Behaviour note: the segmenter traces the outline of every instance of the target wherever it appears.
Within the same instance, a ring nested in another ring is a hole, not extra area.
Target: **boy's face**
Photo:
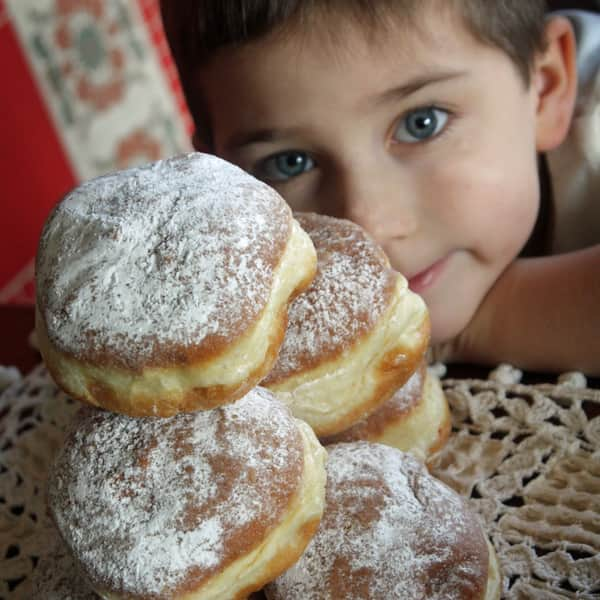
[[[323,32],[274,37],[220,54],[196,76],[213,136],[214,152],[274,186],[296,211],[314,211],[349,218],[365,228],[383,246],[393,266],[408,278],[412,289],[424,297],[431,313],[433,342],[451,338],[464,328],[496,279],[521,250],[533,227],[539,207],[535,133],[536,94],[527,88],[506,55],[475,40],[461,23],[452,20],[448,14],[427,14],[427,30],[418,31],[391,27],[370,40],[357,28],[342,22],[333,41]]]

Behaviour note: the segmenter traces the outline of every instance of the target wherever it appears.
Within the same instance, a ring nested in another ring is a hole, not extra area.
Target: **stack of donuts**
[[[425,303],[390,266],[384,252],[357,226],[345,220],[293,212],[275,191],[229,163],[209,155],[194,153],[90,180],[72,191],[55,207],[42,232],[36,264],[36,328],[45,364],[59,387],[83,404],[49,473],[48,505],[74,570],[94,595],[109,599],[241,599],[262,588],[269,599],[499,598],[499,575],[495,557],[479,523],[462,498],[427,473],[426,461],[449,437],[450,415],[440,384],[424,363],[430,327]],[[37,593],[49,600],[65,596],[65,579],[46,570]]]

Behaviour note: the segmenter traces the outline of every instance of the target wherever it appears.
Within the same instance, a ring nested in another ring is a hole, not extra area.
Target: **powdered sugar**
[[[358,442],[329,446],[327,494],[327,506],[320,528],[300,560],[269,587],[269,598],[292,600],[360,599],[423,598],[434,600],[455,600],[466,598],[479,598],[487,577],[487,556],[484,538],[476,518],[467,513],[462,498],[429,475],[423,465],[409,455],[382,445]]]
[[[265,390],[258,387],[241,400],[224,408],[161,419],[136,419],[86,408],[75,423],[51,472],[49,482],[49,503],[58,528],[98,590],[116,590],[145,597],[170,598],[178,588],[191,582],[197,585],[257,542],[256,535],[276,524],[297,486],[302,468],[302,442],[290,413]]]
[[[396,414],[402,413],[412,408],[421,397],[423,390],[425,371],[426,367],[422,364],[411,376],[408,380],[387,402],[391,410]]]
[[[337,434],[321,438],[321,442],[326,445],[338,442],[346,442],[371,439],[382,434],[390,424],[401,418],[422,400],[426,366],[423,362],[403,386],[396,391],[393,396],[376,410],[355,423],[347,429]]]
[[[90,180],[68,194],[51,215],[42,234],[36,266],[38,299],[50,336],[60,349],[77,356],[97,358],[110,353],[113,362],[135,368],[178,346],[223,345],[250,325],[264,307],[272,284],[273,273],[290,233],[291,215],[288,207],[276,192],[233,165],[212,156],[195,153]]]
[[[296,213],[295,217],[311,238],[317,251],[318,267],[317,274],[311,286],[294,301],[290,307],[288,327],[278,361],[266,381],[276,381],[312,366],[344,350],[356,342],[358,336],[370,330],[387,307],[397,275],[390,267],[383,252],[360,227],[348,221],[314,214]]]

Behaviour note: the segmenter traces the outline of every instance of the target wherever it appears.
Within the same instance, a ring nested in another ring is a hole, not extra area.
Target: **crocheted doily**
[[[600,598],[600,412],[600,391],[586,388],[585,379],[574,375],[561,379],[557,385],[522,385],[515,371],[505,367],[494,372],[488,381],[449,379],[442,381],[453,412],[453,433],[447,446],[433,461],[432,472],[467,497],[480,516],[501,561],[505,599],[537,598],[546,600],[572,598]],[[45,511],[45,478],[51,459],[63,440],[63,430],[79,406],[56,389],[42,365],[25,378],[10,385],[0,397],[0,600],[38,598],[31,585],[36,578],[57,576],[67,560]],[[55,598],[86,600],[94,595],[67,582],[64,593]]]

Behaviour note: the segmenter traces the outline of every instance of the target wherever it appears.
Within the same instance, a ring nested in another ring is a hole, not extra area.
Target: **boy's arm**
[[[519,259],[510,265],[487,296],[469,326],[452,345],[452,360],[493,364],[508,362],[527,370],[561,372],[578,369],[591,376],[600,376],[600,244],[583,250],[550,257]]]

